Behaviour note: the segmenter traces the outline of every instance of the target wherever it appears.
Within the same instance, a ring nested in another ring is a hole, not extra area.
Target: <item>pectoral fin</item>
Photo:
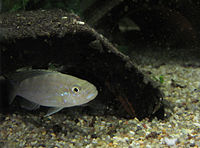
[[[63,109],[63,107],[53,107],[49,109],[47,113],[44,117],[50,116],[51,115]]]

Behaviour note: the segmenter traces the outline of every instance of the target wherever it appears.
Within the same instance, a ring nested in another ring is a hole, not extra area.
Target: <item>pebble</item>
[[[177,138],[171,139],[170,139],[166,137],[164,139],[165,143],[169,146],[171,146],[175,145],[178,140]]]

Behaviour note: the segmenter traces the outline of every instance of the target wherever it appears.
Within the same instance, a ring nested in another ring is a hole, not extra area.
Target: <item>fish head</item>
[[[67,85],[66,87],[68,88],[67,91],[63,91],[62,94],[67,94],[67,96],[65,97],[63,97],[63,105],[66,107],[72,106],[76,106],[81,105],[87,103],[92,100],[97,96],[98,92],[95,86],[89,82],[85,80],[74,78],[69,80],[72,81],[70,82],[68,81]]]

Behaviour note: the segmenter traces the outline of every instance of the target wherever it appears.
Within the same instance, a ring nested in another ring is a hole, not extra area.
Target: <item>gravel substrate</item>
[[[14,111],[16,112],[6,114],[0,113],[0,148],[29,147],[98,147],[127,147],[131,148],[136,147],[166,147],[170,146],[175,147],[196,147],[200,146],[200,91],[199,87],[200,83],[200,63],[198,60],[192,61],[183,59],[178,61],[168,58],[160,57],[154,53],[154,56],[145,55],[138,55],[135,59],[138,63],[140,68],[154,79],[158,80],[161,75],[164,81],[160,86],[165,95],[165,99],[171,102],[171,106],[166,111],[166,120],[153,119],[151,122],[146,119],[139,121],[136,119],[128,119],[118,118],[114,116],[89,115],[79,112],[67,115],[62,112],[59,112],[46,118],[43,118],[44,112],[39,112],[31,113],[26,111],[22,112]],[[155,62],[156,58],[161,60]],[[134,55],[139,53],[133,53]]]

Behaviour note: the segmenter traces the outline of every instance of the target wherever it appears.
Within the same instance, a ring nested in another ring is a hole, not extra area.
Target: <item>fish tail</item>
[[[12,103],[15,97],[16,92],[15,94],[14,91],[15,93],[14,89],[14,85],[7,79],[2,74],[0,77],[0,102],[1,106],[7,106],[7,105]]]
[[[6,83],[5,88],[6,86],[8,100],[8,102],[7,100],[8,104],[11,104],[15,98],[16,96],[16,83],[15,85],[14,81],[10,80],[6,75],[2,75],[5,79]]]
[[[8,103],[11,104],[14,100],[16,96],[16,92],[17,92],[15,84],[11,81],[9,79],[8,84]]]

